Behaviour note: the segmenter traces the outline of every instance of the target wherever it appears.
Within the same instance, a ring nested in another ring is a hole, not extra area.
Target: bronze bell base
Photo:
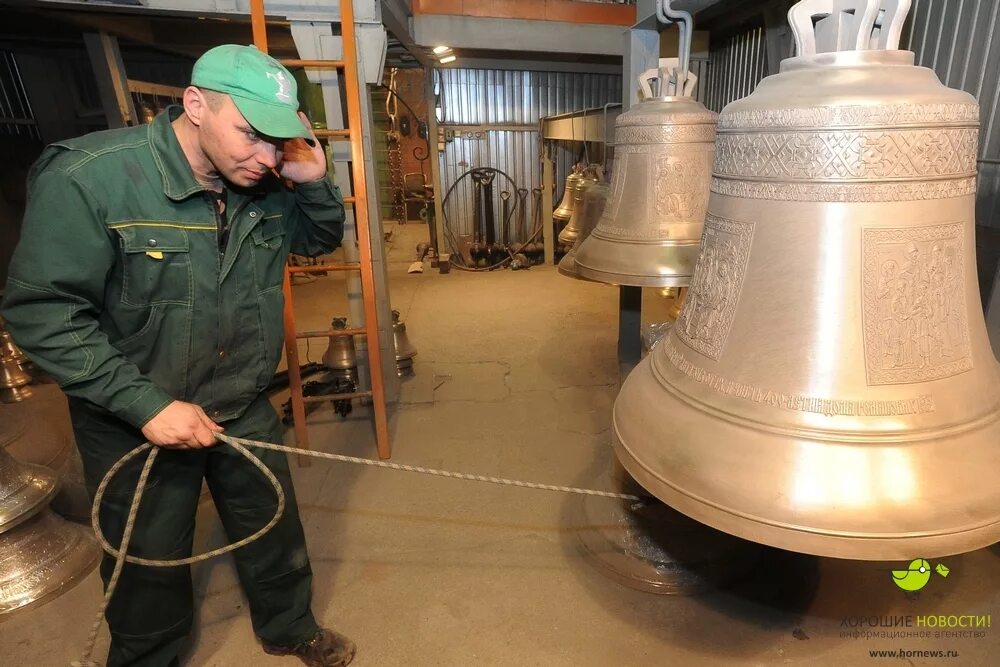
[[[1000,442],[1000,420],[907,443],[904,462],[899,460],[900,444],[895,442],[836,443],[817,437],[811,440],[761,428],[756,422],[716,418],[712,409],[682,398],[660,377],[660,348],[671,345],[669,338],[639,364],[628,377],[615,403],[612,429],[614,450],[620,462],[642,487],[685,515],[727,533],[753,541],[801,553],[849,559],[899,561],[964,553],[995,543],[1000,535],[995,506],[982,490],[995,488],[994,467],[981,464],[994,459],[982,450]],[[850,459],[854,446],[868,448],[868,460],[884,460],[908,471],[924,499],[931,495],[938,500],[915,514],[913,505],[889,507],[867,513],[861,526],[855,517],[852,531],[839,530],[831,522],[838,516],[823,505],[799,507],[796,514],[777,514],[775,499],[795,490],[811,494],[831,484],[849,485],[860,472],[846,467],[806,465],[835,448]],[[636,450],[632,444],[657,441],[657,449]],[[949,462],[948,475],[940,474],[942,460]],[[692,449],[691,436],[697,433],[697,449]],[[656,406],[653,415],[642,406]],[[881,446],[882,458],[872,454]]]
[[[64,521],[48,510],[44,510],[16,528],[0,535],[0,617],[52,599],[84,579],[100,560],[101,550],[90,534],[90,529]]]
[[[624,246],[619,242],[602,237],[598,228],[589,236],[586,244],[576,256],[576,268],[581,277],[608,284],[648,287],[680,287],[689,285],[693,274],[700,250],[700,240],[669,245],[660,242],[647,244],[634,243]]]
[[[699,523],[672,509],[655,498],[647,496],[641,501],[617,500],[592,496],[580,496],[574,503],[575,524],[581,527],[577,532],[579,547],[586,560],[601,573],[630,588],[659,595],[691,596],[734,585],[745,578],[759,562],[767,548],[726,534]],[[618,483],[622,492],[645,496],[640,487],[616,464],[616,475],[624,478]]]
[[[579,275],[578,271],[576,269],[575,254],[575,250],[569,250],[557,264],[557,269],[560,274],[567,277],[582,280],[589,280]]]

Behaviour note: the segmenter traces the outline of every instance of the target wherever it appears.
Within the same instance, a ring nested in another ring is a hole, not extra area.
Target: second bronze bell
[[[659,287],[688,285],[698,256],[701,235],[708,198],[717,116],[689,96],[696,80],[690,73],[680,74],[677,59],[662,59],[660,69],[647,72],[641,81],[648,97],[617,118],[615,133],[615,163],[609,200],[597,225],[576,254],[577,271],[582,277],[611,284]],[[653,96],[650,79],[673,95]]]
[[[575,255],[583,241],[587,239],[603,213],[609,194],[609,188],[607,184],[601,183],[596,183],[585,186],[583,193],[578,215],[579,220],[577,236],[572,248],[568,251],[558,263],[558,270],[560,274],[573,278],[586,280],[581,277],[576,269]]]

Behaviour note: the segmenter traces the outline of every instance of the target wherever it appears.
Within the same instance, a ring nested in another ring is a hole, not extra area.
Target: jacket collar
[[[205,190],[204,186],[197,182],[189,162],[180,145],[171,123],[183,113],[183,108],[178,105],[171,105],[162,113],[158,114],[148,126],[148,138],[154,160],[163,180],[164,193],[168,198],[178,201]]]

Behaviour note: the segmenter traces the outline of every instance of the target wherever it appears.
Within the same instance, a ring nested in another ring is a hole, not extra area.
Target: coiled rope
[[[642,499],[635,495],[521,481],[504,478],[469,474],[309,450],[223,435],[214,434],[218,440],[233,447],[259,469],[275,490],[277,506],[274,516],[264,527],[246,538],[220,548],[186,558],[170,560],[148,559],[126,554],[143,493],[150,473],[160,448],[146,443],[127,453],[108,470],[96,491],[92,508],[91,521],[97,539],[103,550],[117,560],[107,586],[104,598],[97,613],[81,659],[70,663],[70,667],[101,667],[91,658],[105,613],[116,588],[125,562],[153,567],[170,567],[195,564],[235,550],[260,538],[275,526],[284,512],[286,498],[279,481],[267,466],[247,448],[252,447],[342,462],[457,479],[491,483],[500,485],[635,501]],[[139,477],[124,529],[118,550],[107,541],[100,526],[99,511],[106,488],[124,465],[145,452],[149,452]]]

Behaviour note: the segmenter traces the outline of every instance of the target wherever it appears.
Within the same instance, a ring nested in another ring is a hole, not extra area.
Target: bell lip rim
[[[779,74],[794,71],[798,71],[844,67],[872,66],[885,67],[917,67],[914,51],[902,49],[869,49],[828,52],[805,55],[799,55],[784,59],[779,63]]]
[[[6,532],[34,516],[47,507],[58,492],[61,485],[58,476],[51,470],[45,466],[31,463],[27,463],[14,459],[18,467],[22,467],[30,478],[30,482],[16,489],[13,493],[0,500],[0,507],[10,504],[14,507],[26,501],[31,502],[22,513],[5,518],[0,514],[0,533]]]
[[[991,522],[947,532],[913,534],[845,534],[827,530],[786,525],[722,506],[687,492],[667,482],[646,467],[623,443],[613,422],[612,446],[616,456],[623,466],[646,491],[675,510],[712,528],[761,545],[823,557],[871,561],[907,560],[913,552],[932,558],[966,553],[994,544],[1000,534],[1000,518]],[[645,485],[654,481],[658,483],[657,493]],[[810,544],[801,544],[802,536],[807,536]],[[954,544],[956,538],[962,538],[962,547]]]
[[[48,590],[43,589],[37,597],[22,601],[18,604],[4,604],[5,600],[0,600],[0,623],[25,609],[45,605],[80,584],[100,563],[103,555],[100,547],[88,533],[85,527],[60,516],[48,507],[44,512],[32,517],[47,520],[55,519],[63,525],[62,527],[77,534],[79,541],[72,545],[61,554],[60,562],[71,562],[79,567],[70,577],[62,579]]]

